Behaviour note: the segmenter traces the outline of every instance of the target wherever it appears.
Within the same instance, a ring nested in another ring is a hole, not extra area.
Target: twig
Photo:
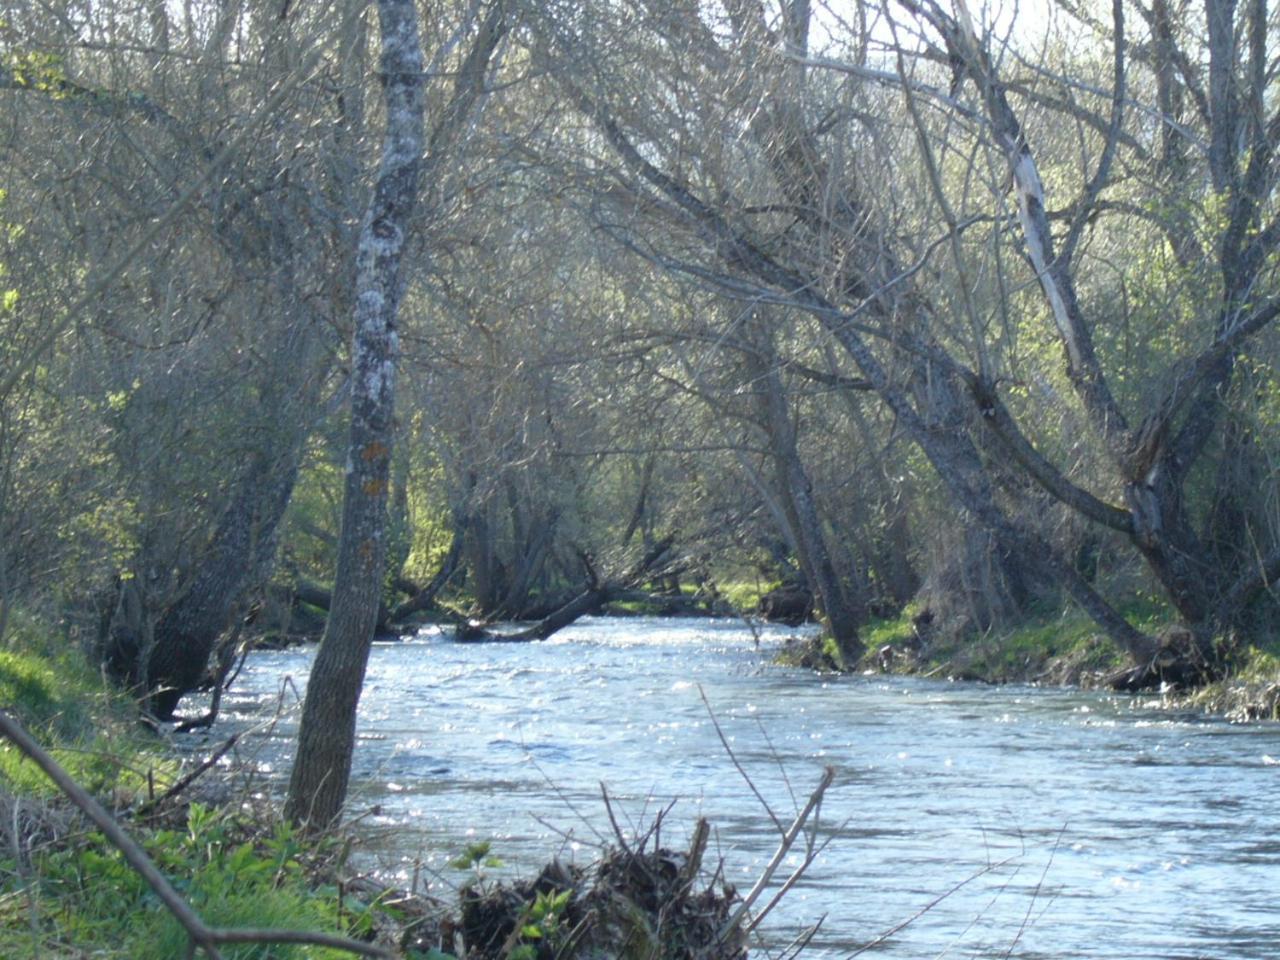
[[[605,808],[616,838],[622,851],[628,855],[632,854],[624,834],[619,825],[614,813],[611,801],[605,784],[602,780],[600,787]]]
[[[555,793],[557,797],[596,837],[599,841],[602,850],[606,842],[604,835],[594,825],[574,804],[571,798],[565,793],[561,787],[539,763],[536,758],[524,743],[522,729],[520,734],[521,745],[526,751],[526,759],[542,777],[547,786]],[[546,826],[551,826],[535,815],[534,819]]]
[[[731,761],[778,830],[785,835],[785,830],[782,823],[758,789],[736,756],[716,718],[702,685],[698,684],[698,690],[707,712],[720,741]]]
[[[734,912],[724,923],[719,932],[719,938],[722,942],[743,922],[746,914],[768,885],[777,869],[802,831],[811,813],[820,805],[823,795],[834,779],[835,769],[829,766],[824,769],[823,776],[804,807],[784,834],[778,848],[751,890]],[[770,909],[776,902],[777,897],[769,905]]]
[[[797,957],[806,949],[813,938],[819,932],[825,921],[827,915],[823,915],[820,919],[796,937],[787,948],[782,960],[792,960]]]
[[[241,131],[214,156],[205,169],[188,185],[163,214],[153,221],[120,257],[94,278],[62,316],[54,320],[26,353],[15,361],[0,383],[0,396],[5,396],[38,361],[40,357],[103,293],[164,231],[175,223],[235,154],[257,134],[258,122],[272,115],[297,88],[311,78],[326,49],[322,44],[309,51],[300,67],[273,91],[251,122],[245,124]],[[357,16],[364,8],[356,3],[343,24],[341,35],[348,36]]]
[[[17,720],[4,711],[0,711],[0,732],[26,754],[73,803],[96,825],[136,872],[143,878],[187,933],[191,944],[189,957],[200,947],[211,960],[222,960],[217,944],[262,942],[299,943],[326,946],[357,954],[393,960],[394,954],[385,948],[335,935],[292,930],[228,929],[209,927],[174,888],[133,838],[128,835],[114,818],[49,755],[27,732]]]
[[[154,797],[138,807],[135,812],[139,815],[146,815],[164,803],[180,794],[194,781],[213,766],[228,752],[233,748],[245,731],[238,731],[228,738],[203,761],[176,782],[158,797]]]
[[[680,873],[679,886],[688,887],[692,885],[700,869],[707,845],[710,833],[710,826],[708,821],[701,817],[697,820],[686,863]]]
[[[975,880],[1011,862],[1015,858],[1011,857],[988,865],[972,874],[932,900],[914,914],[860,947],[848,956],[848,960],[881,946],[894,936],[944,901]]]
[[[284,710],[284,696],[285,688],[282,684],[273,716],[252,726],[234,733],[193,770],[184,776],[159,797],[150,799],[133,812],[141,815],[145,815],[179,794],[197,778],[213,766],[243,738],[273,727],[277,724]],[[292,684],[291,678],[286,678],[286,684]]]
[[[1039,879],[1036,884],[1018,931],[1003,956],[1003,960],[1008,960],[1025,933],[1032,923],[1032,913],[1049,871],[1053,863],[1067,827],[1065,822],[1058,832],[1044,868]]]

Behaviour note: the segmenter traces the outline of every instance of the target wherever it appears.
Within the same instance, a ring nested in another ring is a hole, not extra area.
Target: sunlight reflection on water
[[[1272,903],[1280,878],[1279,727],[1166,716],[1128,698],[1050,689],[1005,688],[888,677],[825,677],[766,664],[786,630],[765,629],[761,646],[738,621],[588,619],[541,644],[459,645],[429,631],[406,643],[375,645],[361,707],[352,810],[380,805],[381,813],[362,820],[389,870],[406,880],[418,859],[441,886],[466,879],[444,865],[470,837],[488,836],[510,872],[538,868],[551,854],[586,859],[608,829],[599,783],[637,823],[676,800],[667,828],[672,845],[684,842],[696,816],[708,816],[729,878],[748,885],[775,849],[776,830],[727,757],[699,695],[703,689],[734,752],[780,817],[788,820],[828,763],[838,771],[822,816],[836,836],[821,860],[766,924],[776,944],[823,916],[828,917],[809,957],[839,957],[964,884],[875,952],[899,957],[976,956],[1067,958],[1263,960],[1280,956],[1280,922]],[[224,707],[227,723],[246,724],[272,712],[284,676],[303,685],[312,650],[255,653]],[[258,745],[275,778],[286,774],[295,713]]]

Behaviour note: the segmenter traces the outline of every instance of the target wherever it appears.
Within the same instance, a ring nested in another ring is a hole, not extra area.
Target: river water
[[[788,823],[829,764],[837,773],[821,810],[826,850],[764,924],[769,947],[782,948],[803,928],[826,917],[806,957],[843,958],[911,917],[917,917],[870,952],[896,958],[964,957],[1275,960],[1280,950],[1280,725],[1246,725],[1162,712],[1142,700],[1070,691],[881,677],[825,677],[768,663],[784,632],[768,628],[756,637],[738,621],[587,619],[540,644],[459,645],[430,630],[403,643],[375,644],[361,705],[351,804],[384,870],[406,883],[414,875],[437,891],[468,878],[446,864],[471,840],[490,839],[505,872],[536,871],[552,854],[586,863],[610,827],[599,785],[606,785],[624,830],[676,802],[664,820],[663,845],[683,846],[698,815],[708,817],[715,831],[711,849],[740,888],[749,887],[777,846],[778,830],[722,744],[707,704],[746,774],[780,820]],[[304,687],[312,649],[254,653],[224,706],[225,726],[260,721]],[[285,776],[296,709],[249,746],[270,778]]]

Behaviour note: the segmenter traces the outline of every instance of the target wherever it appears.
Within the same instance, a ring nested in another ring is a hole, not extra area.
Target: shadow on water
[[[1272,902],[1280,881],[1279,726],[1246,726],[1156,712],[1129,698],[1051,689],[1004,688],[887,677],[822,677],[765,663],[785,632],[768,628],[761,649],[736,621],[588,619],[543,644],[460,646],[430,631],[404,644],[376,644],[362,701],[353,809],[379,808],[364,820],[388,869],[406,879],[418,866],[440,884],[464,880],[445,865],[469,839],[489,838],[509,873],[538,868],[551,854],[588,859],[609,829],[599,790],[604,781],[623,816],[637,823],[674,800],[670,831],[706,815],[715,829],[710,852],[723,858],[728,879],[750,885],[776,847],[777,831],[726,755],[698,693],[701,685],[736,755],[780,818],[789,820],[827,764],[837,770],[822,819],[838,835],[815,867],[770,917],[770,937],[779,945],[821,916],[827,918],[808,956],[843,958],[953,889],[924,915],[866,954],[887,957],[962,957],[1271,960],[1280,954],[1280,929]],[[312,652],[297,650],[254,654],[224,710],[234,723],[272,712],[283,676],[304,683]],[[272,775],[282,777],[294,728],[287,718],[260,748]]]

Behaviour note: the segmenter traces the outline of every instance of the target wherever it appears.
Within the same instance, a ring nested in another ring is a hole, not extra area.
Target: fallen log
[[[601,581],[595,573],[590,558],[584,555],[582,560],[588,574],[588,585],[573,598],[530,627],[513,633],[501,633],[488,629],[484,624],[468,623],[455,630],[455,639],[461,642],[522,642],[544,640],[584,616],[598,612],[607,602],[654,576],[654,572],[667,556],[676,536],[671,534],[661,540],[634,566],[621,577]]]

